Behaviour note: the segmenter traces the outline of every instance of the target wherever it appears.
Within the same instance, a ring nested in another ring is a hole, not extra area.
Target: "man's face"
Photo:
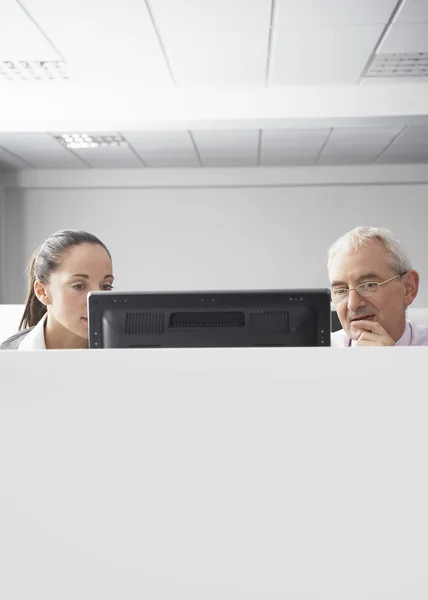
[[[416,271],[410,271],[401,278],[395,279],[381,286],[376,293],[368,297],[362,297],[355,289],[359,284],[371,281],[381,283],[397,275],[388,263],[388,257],[386,247],[378,240],[371,240],[367,244],[355,251],[339,251],[335,256],[330,266],[330,282],[332,290],[339,288],[353,288],[348,297],[344,302],[336,304],[337,313],[342,325],[348,336],[354,340],[358,340],[362,331],[355,326],[356,321],[363,318],[370,321],[378,321],[395,342],[404,334],[405,325],[405,309],[413,300],[417,293],[418,283]]]

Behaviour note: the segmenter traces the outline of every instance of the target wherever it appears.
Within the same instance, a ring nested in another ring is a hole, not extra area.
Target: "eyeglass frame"
[[[381,286],[391,281],[400,277],[404,276],[408,271],[404,272],[399,274],[382,282],[368,281],[360,284],[355,288],[338,288],[334,290],[331,290],[331,299],[334,304],[340,304],[346,301],[349,297],[349,291],[356,291],[362,297],[369,297],[377,293]],[[376,284],[377,288],[372,292],[365,295],[360,293],[359,288],[369,284]],[[334,300],[334,293],[339,290],[346,290],[347,292],[346,296],[342,299],[338,301]]]

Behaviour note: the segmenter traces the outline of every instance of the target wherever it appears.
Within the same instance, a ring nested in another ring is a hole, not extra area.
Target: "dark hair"
[[[52,273],[61,267],[66,252],[73,247],[81,244],[88,243],[102,246],[111,258],[111,254],[105,244],[94,235],[84,231],[78,230],[62,230],[53,234],[34,252],[29,265],[29,290],[23,315],[19,326],[19,330],[35,326],[47,311],[46,306],[39,301],[35,294],[34,287],[35,282],[39,281],[44,285],[48,284]]]

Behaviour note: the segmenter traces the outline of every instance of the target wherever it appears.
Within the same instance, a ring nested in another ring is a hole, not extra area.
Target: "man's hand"
[[[362,332],[355,346],[395,346],[395,342],[386,331],[379,322],[367,320],[360,320],[352,323],[353,328],[363,331]]]

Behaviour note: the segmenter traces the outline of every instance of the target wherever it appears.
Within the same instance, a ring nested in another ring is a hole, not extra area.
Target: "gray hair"
[[[338,239],[330,248],[328,252],[328,269],[330,270],[331,263],[335,255],[340,251],[354,251],[365,245],[373,239],[379,240],[385,247],[388,253],[388,262],[391,268],[398,274],[406,272],[412,268],[410,259],[402,243],[396,235],[387,229],[379,227],[360,226],[351,230]]]

